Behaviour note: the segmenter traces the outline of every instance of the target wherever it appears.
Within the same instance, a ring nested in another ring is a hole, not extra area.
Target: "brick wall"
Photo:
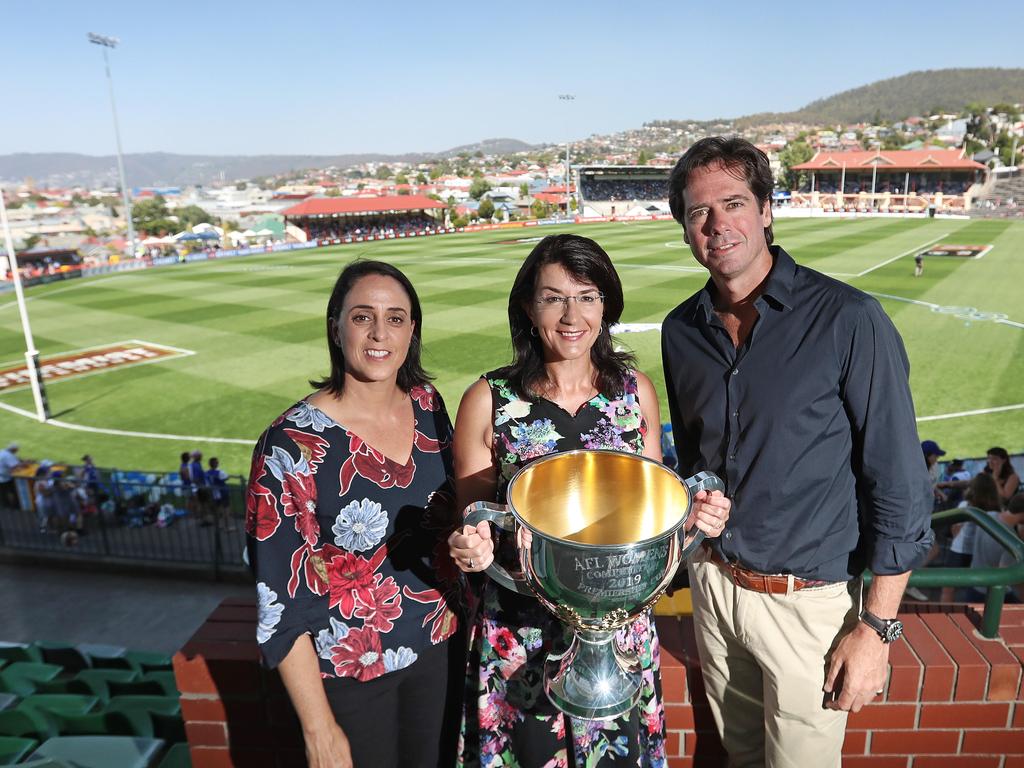
[[[850,718],[844,748],[844,766],[882,768],[1024,768],[1024,702],[1021,698],[1022,663],[1024,659],[1024,606],[1005,607],[998,641],[984,639],[976,632],[977,614],[970,609],[902,614],[906,639],[892,646],[890,674],[883,697]],[[286,768],[305,765],[298,723],[277,674],[261,669],[255,642],[255,603],[228,599],[218,607],[173,660],[194,767],[199,768]],[[707,705],[696,656],[692,625],[688,617],[657,617],[662,649],[662,667],[670,768],[724,768],[726,760]]]

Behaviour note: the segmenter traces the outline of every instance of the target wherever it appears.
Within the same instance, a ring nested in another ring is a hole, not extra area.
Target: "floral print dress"
[[[548,654],[565,650],[572,634],[533,598],[514,593],[485,578],[479,614],[472,633],[464,719],[459,748],[461,766],[487,768],[586,768],[622,766],[665,767],[665,722],[661,694],[659,645],[653,623],[647,613],[619,632],[617,639],[621,647],[634,649],[641,661],[643,681],[639,705],[618,719],[594,722],[565,716],[550,703],[543,689],[544,662]],[[484,375],[492,391],[495,457],[499,467],[500,502],[508,483],[518,470],[540,456],[573,449],[607,449],[641,453],[648,426],[643,418],[637,396],[636,374],[627,375],[621,396],[613,400],[599,394],[573,414],[542,398],[533,403],[519,398],[504,379],[495,372]],[[502,540],[496,556],[504,562],[511,562],[512,541]]]
[[[274,668],[289,653],[297,636],[310,633],[318,656],[321,678],[348,677],[365,682],[414,664],[423,650],[445,641],[456,632],[463,593],[445,541],[453,523],[451,423],[438,392],[426,385],[410,391],[415,422],[412,454],[402,466],[304,400],[296,404],[275,421],[256,443],[247,494],[247,529],[250,560],[256,575],[259,604],[257,638],[265,664]]]

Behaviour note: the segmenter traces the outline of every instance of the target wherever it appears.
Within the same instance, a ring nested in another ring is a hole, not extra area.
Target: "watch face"
[[[889,622],[883,634],[883,642],[887,643],[891,643],[900,638],[903,633],[903,626],[901,621],[897,620]]]

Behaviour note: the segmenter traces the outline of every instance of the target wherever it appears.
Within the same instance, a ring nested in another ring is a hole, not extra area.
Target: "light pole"
[[[565,170],[566,200],[566,216],[568,217],[570,213],[570,191],[571,177],[570,154],[570,143],[567,130],[566,147]],[[567,102],[572,102],[576,98],[574,94],[559,94],[558,99]]]
[[[38,351],[35,347],[31,330],[12,238],[10,231],[2,189],[0,189],[0,226],[2,226],[8,263],[11,270],[26,346],[25,356],[28,374],[35,404],[37,417],[40,422],[46,422],[51,416],[39,366]]]
[[[128,244],[127,258],[135,258],[135,236],[129,191],[126,182],[114,92],[108,56],[108,49],[114,49],[118,44],[120,39],[88,32],[88,42],[101,46],[104,60],[113,117],[117,150],[118,169],[127,226]]]

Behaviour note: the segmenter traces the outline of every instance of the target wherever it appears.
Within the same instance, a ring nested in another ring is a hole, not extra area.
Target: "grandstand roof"
[[[840,171],[845,163],[847,171],[861,168],[870,170],[875,165],[881,170],[984,170],[985,166],[966,157],[964,149],[923,149],[917,150],[819,152],[809,161],[792,167],[795,171]]]
[[[445,204],[422,195],[398,195],[367,198],[341,198],[337,197],[311,198],[280,212],[282,215],[293,218],[316,216],[340,216],[356,214],[398,212],[446,208]]]

